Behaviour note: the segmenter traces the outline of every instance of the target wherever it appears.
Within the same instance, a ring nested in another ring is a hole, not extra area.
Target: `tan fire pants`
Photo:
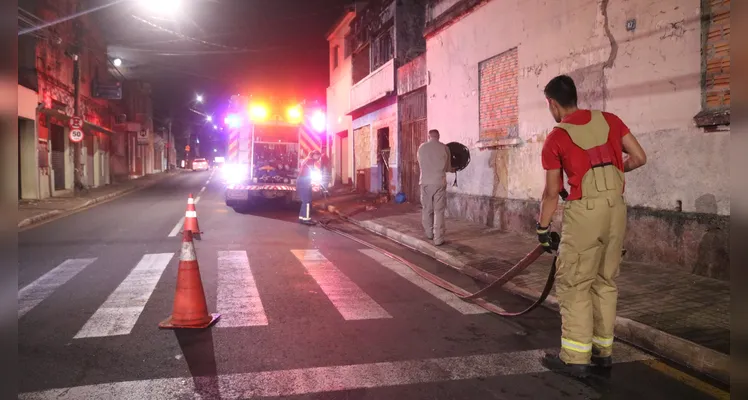
[[[429,239],[433,239],[435,243],[443,243],[445,230],[446,192],[446,185],[440,184],[427,184],[421,186],[422,222],[425,234]]]
[[[623,240],[625,233],[627,209],[621,192],[611,191],[596,197],[571,201],[565,204],[559,256],[557,261],[556,290],[562,319],[561,360],[571,364],[589,364],[593,346],[596,354],[604,357],[612,354],[618,290],[615,281],[619,273]]]

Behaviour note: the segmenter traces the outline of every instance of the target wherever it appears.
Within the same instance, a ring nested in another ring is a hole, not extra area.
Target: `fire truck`
[[[225,204],[235,209],[247,207],[259,200],[266,200],[282,202],[286,204],[297,202],[296,183],[301,163],[312,150],[321,151],[326,142],[326,120],[324,112],[320,107],[305,107],[305,102],[297,103],[284,102],[276,99],[265,99],[236,95],[231,98],[228,113],[224,120],[228,133],[227,154],[222,171],[225,187]],[[315,185],[325,184],[320,175],[316,180]],[[320,191],[318,185],[314,191]]]

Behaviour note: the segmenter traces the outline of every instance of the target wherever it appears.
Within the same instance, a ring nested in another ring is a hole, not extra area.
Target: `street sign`
[[[69,120],[69,128],[72,130],[81,130],[83,127],[83,119],[80,117],[71,117]]]
[[[145,129],[144,129],[137,132],[137,140],[139,144],[147,144],[149,141],[149,131]]]
[[[77,143],[82,141],[84,137],[84,134],[82,130],[78,129],[71,129],[69,133],[69,138],[71,142]]]

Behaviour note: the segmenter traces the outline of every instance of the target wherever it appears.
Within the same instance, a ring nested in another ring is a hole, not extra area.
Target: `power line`
[[[32,33],[43,28],[42,25],[38,25],[31,19],[34,19],[40,22],[44,23],[45,21],[31,12],[28,11],[18,6],[19,11],[28,15],[28,17],[23,16],[19,12],[18,19],[28,24],[32,29],[30,34],[38,39],[57,42],[55,43],[60,44],[65,41],[60,36],[54,35],[54,37],[46,36],[42,34]],[[78,47],[89,50],[89,54],[97,60],[102,61],[106,64],[109,64],[119,75],[122,80],[127,80],[125,76],[109,58],[105,56],[103,59],[97,55],[98,49],[93,48],[77,43]],[[108,4],[111,5],[116,4],[116,2]]]
[[[116,0],[110,3],[109,3],[76,13],[70,15],[59,19],[44,23],[44,24],[22,30],[18,33],[18,37],[19,36],[47,28],[54,25],[71,20],[84,15],[118,4],[128,0]]]
[[[151,22],[147,20],[131,14],[131,17],[156,29],[161,31],[166,32],[187,40],[201,44],[209,46],[218,47],[235,50],[246,50],[244,49],[238,48],[210,42],[196,38],[190,37],[181,33],[174,31]]]

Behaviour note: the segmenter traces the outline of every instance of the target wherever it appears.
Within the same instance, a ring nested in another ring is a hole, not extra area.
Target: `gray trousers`
[[[423,227],[426,235],[429,239],[433,238],[435,243],[441,243],[444,239],[445,228],[446,194],[446,185],[442,184],[427,184],[421,186],[422,221]]]

